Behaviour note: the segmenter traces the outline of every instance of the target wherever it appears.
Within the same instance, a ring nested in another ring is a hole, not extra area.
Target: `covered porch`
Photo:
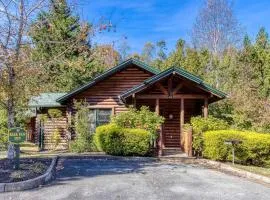
[[[158,152],[160,156],[165,154],[166,151],[177,151],[185,152],[188,156],[192,156],[192,130],[188,130],[184,129],[184,124],[189,123],[192,116],[201,116],[208,117],[208,104],[223,98],[223,96],[219,96],[205,86],[199,78],[193,75],[187,74],[179,69],[171,68],[151,78],[140,85],[125,93],[121,97],[125,103],[130,104],[137,108],[138,108],[144,105],[149,107],[151,111],[155,112],[165,118],[165,121],[159,129],[159,136],[157,144]]]

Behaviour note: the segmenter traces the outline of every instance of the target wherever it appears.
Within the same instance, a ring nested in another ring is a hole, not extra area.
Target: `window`
[[[96,127],[100,126],[101,125],[106,124],[110,122],[110,118],[112,113],[112,109],[90,109],[89,114],[90,131],[91,133],[95,132]]]

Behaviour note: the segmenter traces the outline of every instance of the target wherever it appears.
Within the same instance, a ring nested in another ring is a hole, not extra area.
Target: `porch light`
[[[173,115],[171,113],[169,116],[169,119],[173,119]]]

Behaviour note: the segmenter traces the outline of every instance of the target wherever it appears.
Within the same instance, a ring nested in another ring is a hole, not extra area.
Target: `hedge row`
[[[228,123],[223,120],[215,118],[211,116],[210,116],[207,118],[206,118],[198,116],[196,117],[192,117],[190,122],[193,130],[193,148],[195,156],[200,156],[202,155],[203,145],[203,133],[207,131],[220,130],[224,130],[229,128],[229,127]]]
[[[149,152],[150,148],[150,141],[151,135],[149,131],[144,130],[140,129],[122,128],[114,124],[109,124],[107,125],[100,126],[96,129],[96,133],[94,135],[94,143],[95,143],[98,150],[103,151],[109,154],[114,155],[122,155],[126,156],[130,155],[135,156],[133,155],[143,156],[147,154]]]
[[[204,145],[203,156],[210,159],[224,161],[232,160],[232,148],[230,145],[223,143],[227,140],[233,139],[242,140],[242,144],[236,145],[235,150],[236,162],[243,164],[250,164],[260,166],[270,166],[270,134],[264,134],[253,132],[242,131],[230,130],[221,130],[219,131],[208,131],[204,133]]]

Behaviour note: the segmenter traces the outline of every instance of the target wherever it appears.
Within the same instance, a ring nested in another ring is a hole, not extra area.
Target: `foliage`
[[[157,130],[164,121],[163,117],[158,115],[154,112],[151,112],[147,106],[142,106],[138,111],[134,108],[130,107],[128,111],[116,115],[112,118],[112,122],[123,128],[135,128],[144,129],[150,132],[151,134],[152,141],[154,141],[157,137]]]
[[[58,109],[48,109],[48,113],[51,118],[58,118],[62,117],[62,111]]]
[[[8,143],[8,135],[7,122],[6,111],[2,109],[0,109],[0,151],[2,150],[6,150]]]
[[[193,129],[193,143],[192,143],[195,154],[197,156],[201,155],[201,154],[203,150],[203,143],[204,143],[203,139],[203,135],[205,131],[216,130],[223,130],[229,128],[229,125],[224,121],[220,119],[215,118],[211,116],[210,116],[206,118],[198,116],[199,117],[192,117],[191,120],[191,125]]]
[[[145,44],[143,48],[141,56],[142,60],[143,61],[147,63],[150,63],[153,59],[155,55],[155,45],[153,43],[149,42],[145,43]]]
[[[52,134],[51,137],[51,142],[53,146],[54,149],[56,149],[61,141],[61,134],[59,129],[57,127]]]
[[[66,0],[52,0],[50,4],[50,10],[40,12],[33,24],[30,31],[30,36],[34,44],[33,54],[32,58],[34,62],[41,63],[41,68],[44,72],[40,79],[46,82],[47,86],[46,86],[49,90],[64,91],[68,91],[85,83],[90,80],[98,74],[104,71],[104,65],[99,61],[106,62],[102,59],[109,55],[106,53],[105,57],[101,57],[99,51],[94,55],[95,49],[91,47],[89,38],[94,30],[92,26],[89,23],[81,22],[78,16],[74,15]]]
[[[104,125],[97,127],[94,140],[98,149],[112,155],[126,155],[124,156],[133,155],[145,156],[149,151],[150,149],[150,134],[148,131],[140,129],[126,128],[122,128],[116,125],[116,124],[110,123],[112,124]]]
[[[107,125],[103,125],[96,128],[96,131],[94,135],[95,139],[94,140],[99,151],[103,151],[109,154],[116,155],[122,155],[123,151],[123,145],[124,135],[121,128],[115,124],[109,124]]]
[[[219,160],[223,161],[232,160],[231,153],[231,146],[224,143],[225,140],[237,139],[242,141],[242,144],[236,145],[235,150],[236,162],[244,164],[250,164],[260,166],[270,166],[270,134],[263,134],[255,132],[240,131],[232,130],[220,130],[218,131],[208,131],[204,133],[204,148],[203,155],[208,158],[215,160]]]
[[[129,128],[122,131],[124,131],[123,150],[123,155],[138,155],[143,156],[149,153],[150,147],[150,132],[142,129],[135,129]]]
[[[94,146],[93,148],[92,138],[93,140],[93,134],[90,133],[89,121],[88,116],[89,112],[88,105],[86,102],[74,102],[75,107],[76,111],[76,115],[72,117],[75,125],[74,129],[75,129],[76,136],[75,140],[70,143],[70,147],[71,151],[78,152],[85,152],[93,150]]]

